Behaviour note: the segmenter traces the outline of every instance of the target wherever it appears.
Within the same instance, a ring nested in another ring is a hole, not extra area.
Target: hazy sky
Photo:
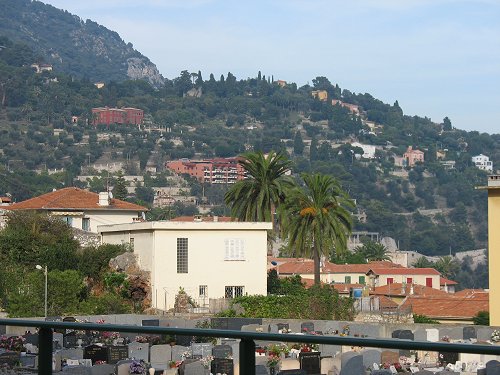
[[[458,128],[500,134],[500,0],[252,0],[45,0],[45,2],[87,19],[91,19],[114,31],[152,61],[166,78],[176,78],[183,69],[192,72],[201,70],[205,80],[211,72],[217,77],[230,71],[239,79],[256,76],[258,71],[302,86],[317,76],[326,76],[333,83],[354,92],[367,92],[391,105],[397,99],[405,114],[426,116],[439,123],[447,115]]]

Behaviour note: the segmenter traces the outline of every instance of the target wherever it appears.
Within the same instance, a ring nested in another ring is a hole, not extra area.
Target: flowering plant
[[[304,343],[300,345],[300,348],[301,352],[309,352],[316,351],[319,349],[319,345],[318,344],[308,343]]]
[[[192,357],[192,353],[191,350],[187,349],[189,350],[187,350],[184,352],[183,352],[181,356],[183,360],[187,358],[188,358]]]
[[[209,355],[208,356],[201,358],[201,362],[204,368],[208,369],[209,368],[211,363],[214,358],[213,356]]]
[[[279,365],[281,361],[281,359],[279,356],[271,355],[270,355],[267,360],[267,366],[270,367],[275,367]]]
[[[143,374],[145,373],[146,367],[144,361],[140,360],[140,361],[135,360],[134,359],[130,365],[129,370],[130,374]]]
[[[101,334],[101,338],[103,342],[103,343],[108,344],[113,344],[113,343],[116,339],[120,338],[120,334],[117,332],[102,332]]]
[[[494,342],[500,342],[500,331],[498,330],[494,330],[491,335],[491,341]]]
[[[24,345],[25,341],[25,339],[21,336],[14,336],[8,337],[4,336],[0,336],[0,348],[12,351],[16,351],[18,352],[25,351]]]
[[[290,350],[289,350],[288,346],[282,343],[278,343],[280,344],[271,344],[267,349],[270,355],[279,356],[282,354],[280,353],[288,354]]]

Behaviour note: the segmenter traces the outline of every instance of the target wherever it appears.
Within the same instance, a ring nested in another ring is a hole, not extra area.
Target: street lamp
[[[48,304],[47,306],[48,288],[48,270],[46,264],[44,268],[42,266],[38,265],[36,265],[36,269],[38,270],[42,270],[44,271],[45,279],[45,300],[44,308],[45,318],[47,318],[47,310]]]

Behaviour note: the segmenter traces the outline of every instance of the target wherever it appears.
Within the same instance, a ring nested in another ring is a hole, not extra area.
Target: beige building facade
[[[488,247],[489,269],[489,302],[490,326],[500,326],[500,273],[497,266],[500,264],[500,175],[488,176]]]
[[[267,294],[267,230],[273,229],[271,223],[225,222],[214,221],[208,222],[195,220],[188,222],[164,221],[102,226],[98,228],[103,243],[118,244],[129,243],[137,257],[140,268],[151,273],[152,307],[167,311],[174,307],[175,297],[181,288],[200,306],[207,306],[210,298],[233,298],[237,296]]]

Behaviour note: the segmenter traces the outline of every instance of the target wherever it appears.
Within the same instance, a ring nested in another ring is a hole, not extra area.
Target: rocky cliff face
[[[122,81],[128,79],[143,79],[158,87],[164,84],[164,79],[158,71],[157,67],[146,57],[134,49],[131,43],[125,43],[118,34],[90,20],[84,21],[77,16],[38,1],[22,0],[0,0],[0,35],[5,35],[11,40],[24,42],[34,49],[40,56],[41,62],[49,63],[54,66],[54,70],[63,72],[79,78],[86,77],[93,81]]]
[[[161,87],[164,83],[164,78],[159,72],[156,66],[150,62],[147,58],[141,57],[135,57],[127,59],[128,66],[127,75],[132,79],[145,79],[151,84],[156,87]]]

